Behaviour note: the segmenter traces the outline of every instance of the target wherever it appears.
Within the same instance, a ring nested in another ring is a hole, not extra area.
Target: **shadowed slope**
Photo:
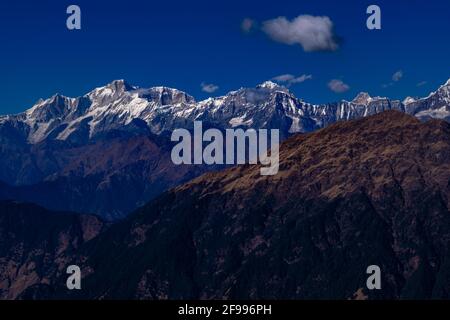
[[[448,209],[450,170],[450,125],[442,121],[420,122],[413,117],[397,112],[386,112],[363,119],[338,123],[320,131],[290,138],[280,147],[280,173],[274,176],[260,176],[258,166],[240,166],[216,173],[208,173],[165,194],[81,247],[71,259],[88,271],[83,281],[84,290],[70,293],[63,287],[55,288],[54,297],[75,298],[309,298],[448,298],[450,291],[450,215]],[[366,290],[366,270],[369,265],[379,265],[382,271],[382,290]],[[38,298],[40,291],[30,288]],[[64,278],[56,283],[65,284]]]

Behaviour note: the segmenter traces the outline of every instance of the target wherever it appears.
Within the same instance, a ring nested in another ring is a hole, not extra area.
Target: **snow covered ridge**
[[[399,110],[416,116],[422,119],[435,118],[450,120],[450,78],[444,85],[424,98],[416,99],[409,97],[403,101],[393,100],[382,97],[372,97],[367,93],[361,93],[353,100],[319,105],[307,103],[295,97],[288,89],[269,80],[253,88],[242,88],[220,97],[211,98],[198,102],[193,97],[182,91],[166,87],[141,88],[130,85],[125,80],[116,80],[103,87],[97,88],[81,97],[71,98],[57,94],[48,99],[40,101],[28,110],[20,114],[0,117],[0,126],[9,125],[25,132],[28,142],[37,143],[47,139],[68,140],[75,141],[88,140],[97,134],[129,125],[136,119],[143,120],[154,134],[169,133],[178,128],[192,129],[194,121],[198,120],[220,129],[233,128],[279,128],[282,139],[296,132],[309,132],[326,126],[337,121],[363,117],[387,110]]]

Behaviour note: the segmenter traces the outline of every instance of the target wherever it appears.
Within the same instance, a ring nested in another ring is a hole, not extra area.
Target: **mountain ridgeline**
[[[271,82],[266,82],[254,88],[242,88],[221,97],[211,98],[198,102],[191,96],[181,91],[165,87],[157,87],[146,89],[135,87],[122,80],[118,80],[78,98],[71,98],[59,95],[40,101],[30,109],[20,114],[0,117],[0,198],[34,202],[51,209],[95,213],[109,220],[119,219],[165,191],[215,168],[206,166],[174,166],[170,158],[170,150],[173,145],[169,138],[172,131],[178,128],[192,129],[194,120],[203,121],[204,126],[222,129],[231,128],[278,129],[283,140],[297,133],[307,133],[326,127],[338,121],[356,119],[389,110],[401,111],[424,120],[435,118],[450,120],[450,80],[427,97],[420,99],[407,98],[403,102],[380,97],[371,97],[366,93],[359,94],[354,100],[321,105],[307,103],[297,98],[286,88]]]
[[[273,176],[260,176],[259,165],[246,165],[209,173],[168,191],[122,220],[112,225],[96,223],[97,227],[89,238],[81,237],[83,228],[60,232],[75,218],[71,215],[57,215],[60,222],[53,222],[46,226],[13,222],[18,218],[54,221],[56,214],[47,212],[38,217],[23,213],[25,204],[0,202],[1,251],[15,257],[12,264],[0,259],[2,269],[8,268],[9,276],[0,280],[0,292],[3,298],[34,299],[53,298],[76,299],[385,299],[450,298],[450,124],[441,120],[420,121],[414,117],[398,111],[387,111],[361,119],[339,122],[317,131],[288,138],[280,147],[280,172]],[[66,275],[60,272],[62,265],[79,264],[83,273],[83,290],[68,291],[65,286]],[[378,265],[382,273],[382,290],[368,290],[366,286],[366,268],[371,265]],[[38,253],[52,249],[57,259],[47,260]],[[20,235],[25,232],[29,236],[23,240]],[[26,274],[26,279],[13,276]],[[6,206],[12,214],[4,214]],[[30,239],[49,239],[36,242]]]

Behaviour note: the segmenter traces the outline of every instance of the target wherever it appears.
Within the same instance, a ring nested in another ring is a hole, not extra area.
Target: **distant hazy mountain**
[[[61,249],[59,256],[67,264],[76,263],[84,269],[83,290],[71,293],[64,287],[66,275],[58,273],[58,263],[46,264],[30,253],[61,247],[61,243],[72,243],[73,234],[65,232],[47,249],[35,240],[21,244],[22,234],[36,234],[36,239],[46,239],[64,229],[66,224],[61,222],[60,227],[44,228],[27,222],[37,218],[30,215],[20,215],[20,223],[12,224],[15,214],[5,215],[4,204],[0,204],[0,230],[8,229],[8,236],[0,242],[0,252],[18,253],[15,264],[0,263],[3,268],[8,264],[10,280],[0,282],[2,296],[25,298],[158,299],[288,299],[319,298],[323,299],[450,298],[450,187],[450,124],[439,120],[423,122],[401,112],[387,111],[367,118],[337,123],[317,132],[291,137],[280,147],[280,173],[273,176],[260,176],[258,166],[239,166],[215,173],[208,173],[159,197],[124,220],[113,225],[91,240],[68,250]],[[382,290],[366,290],[366,270],[369,265],[379,265],[382,273]],[[53,221],[52,213],[47,213],[46,221]],[[26,248],[19,251],[11,249],[11,242],[18,248]]]
[[[366,93],[360,93],[354,100],[321,105],[307,103],[297,98],[287,89],[272,82],[266,82],[254,88],[242,88],[223,96],[196,102],[194,98],[179,90],[163,87],[145,89],[132,86],[122,80],[118,80],[78,98],[70,98],[59,95],[40,101],[30,109],[20,114],[0,117],[0,180],[6,184],[0,187],[0,197],[32,201],[53,209],[97,213],[109,219],[119,218],[164,191],[212,168],[199,166],[177,167],[172,164],[170,157],[171,144],[168,138],[173,129],[180,128],[192,128],[194,120],[202,120],[205,125],[221,129],[230,128],[279,128],[283,140],[295,133],[311,132],[341,120],[348,120],[367,116],[387,110],[402,111],[422,119],[436,118],[450,120],[450,81],[424,99],[407,98],[402,102],[379,97],[372,98]]]

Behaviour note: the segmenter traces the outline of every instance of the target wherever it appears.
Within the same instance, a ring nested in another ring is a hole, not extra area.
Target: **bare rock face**
[[[52,280],[50,286],[35,285],[34,275],[19,277],[26,288],[21,297],[74,298],[211,299],[254,299],[259,298],[312,299],[450,298],[450,238],[449,191],[450,125],[443,121],[420,122],[415,118],[400,112],[390,111],[362,119],[338,123],[313,133],[291,137],[280,147],[280,172],[274,176],[260,176],[259,166],[239,166],[215,173],[208,173],[159,197],[134,213],[126,220],[115,224],[91,240],[76,247],[66,255],[67,262],[78,264],[89,273],[83,279],[84,290],[69,293],[64,287],[65,278],[47,266],[42,267]],[[371,265],[380,266],[382,274],[382,290],[366,290],[366,268]],[[48,236],[38,232],[43,239]],[[34,250],[32,245],[26,252]]]

